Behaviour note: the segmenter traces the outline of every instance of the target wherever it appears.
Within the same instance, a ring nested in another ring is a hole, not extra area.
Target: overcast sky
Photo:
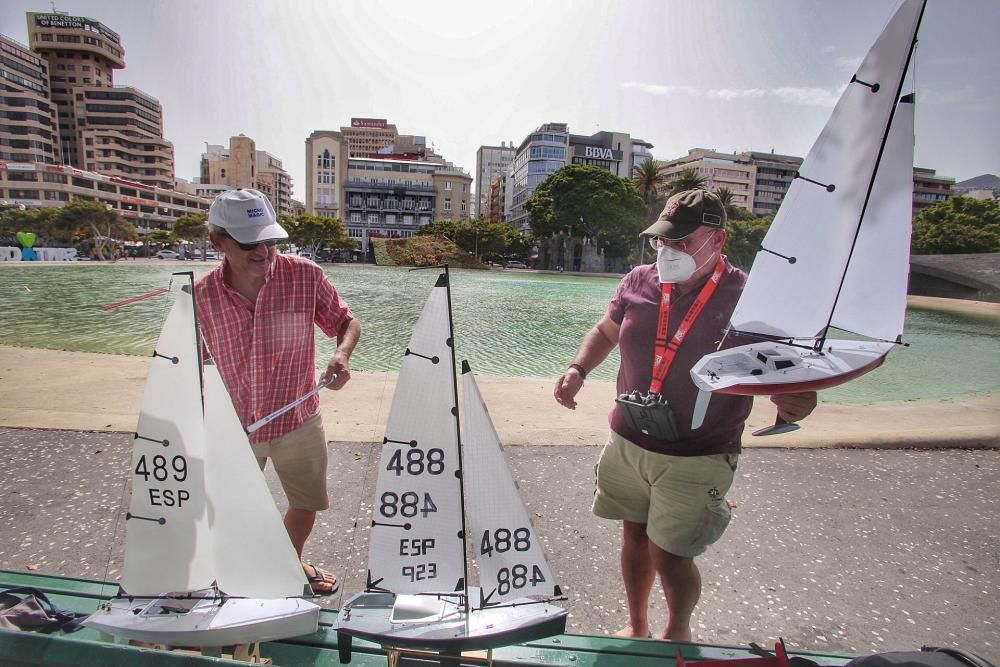
[[[304,140],[314,129],[336,130],[355,117],[386,118],[403,134],[424,135],[445,158],[474,173],[477,147],[519,141],[543,122],[566,122],[575,135],[617,130],[651,142],[656,159],[672,159],[697,146],[725,152],[757,150],[804,156],[827,119],[838,94],[898,4],[896,0],[511,0],[499,3],[433,0],[289,0],[58,0],[57,10],[97,19],[121,35],[127,67],[115,73],[115,83],[137,86],[163,103],[165,136],[175,144],[177,176],[196,177],[205,143],[228,145],[229,137],[243,132],[281,160],[293,177],[295,198],[304,199]],[[1000,0],[928,0],[914,69],[917,100],[915,163],[961,180],[986,173],[1000,174]],[[4,0],[0,33],[27,44],[25,11],[52,11],[50,1]]]

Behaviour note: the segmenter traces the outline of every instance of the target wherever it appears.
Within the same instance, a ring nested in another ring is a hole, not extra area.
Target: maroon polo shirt
[[[689,374],[690,369],[703,355],[716,351],[746,280],[746,274],[727,262],[722,279],[681,345],[665,379],[662,392],[674,412],[680,439],[672,442],[655,439],[631,428],[617,403],[608,416],[611,429],[642,448],[662,454],[692,456],[740,452],[740,441],[745,421],[752,407],[752,397],[713,393],[703,425],[698,430],[691,430],[692,415],[698,391]],[[639,390],[643,394],[650,386],[661,289],[655,264],[638,266],[622,279],[608,307],[609,317],[621,326],[619,344],[621,360],[617,381],[618,394]],[[671,297],[668,338],[672,337],[708,277],[684,295],[675,290]],[[724,347],[741,345],[731,336]]]

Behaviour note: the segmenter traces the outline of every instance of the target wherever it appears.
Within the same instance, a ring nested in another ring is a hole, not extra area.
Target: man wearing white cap
[[[339,342],[335,353],[328,363],[323,380],[330,380],[329,389],[341,389],[351,378],[349,360],[360,335],[360,325],[321,268],[308,259],[278,253],[276,243],[289,235],[277,222],[268,197],[253,189],[238,189],[221,193],[210,207],[208,221],[211,243],[224,258],[222,264],[196,282],[195,289],[197,313],[206,353],[218,367],[242,423],[247,426],[296,400],[315,386],[314,325]],[[289,503],[284,523],[300,559],[315,522],[317,511],[328,509],[326,440],[319,411],[319,398],[315,395],[250,434],[250,443],[262,469],[271,458]],[[340,585],[332,574],[303,561],[304,571],[316,594],[332,594]]]

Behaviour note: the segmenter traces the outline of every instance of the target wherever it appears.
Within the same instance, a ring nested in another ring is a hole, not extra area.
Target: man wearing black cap
[[[730,509],[725,497],[737,468],[742,430],[753,403],[750,396],[714,395],[700,427],[691,428],[698,391],[689,376],[689,370],[703,355],[715,351],[745,283],[747,274],[730,264],[722,253],[726,238],[726,211],[719,197],[700,188],[671,195],[657,221],[642,233],[657,252],[656,264],[639,266],[623,278],[603,318],[586,334],[570,367],[557,381],[553,395],[560,404],[572,410],[585,378],[618,345],[621,358],[617,381],[618,399],[609,416],[610,436],[599,461],[593,512],[600,517],[624,522],[621,565],[628,606],[628,623],[618,635],[644,637],[652,635],[647,613],[651,589],[658,574],[664,588],[670,618],[660,637],[677,641],[691,641],[690,619],[701,592],[701,576],[694,559],[720,538],[729,523]],[[816,405],[816,392],[771,396],[781,417],[790,423],[806,417]]]

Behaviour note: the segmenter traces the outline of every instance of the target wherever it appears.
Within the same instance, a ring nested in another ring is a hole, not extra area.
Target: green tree
[[[666,198],[662,192],[666,182],[664,168],[651,158],[647,158],[636,168],[633,180],[645,205],[646,211],[646,222],[651,223],[657,218],[663,207]]]
[[[699,174],[696,168],[692,167],[685,167],[675,179],[668,184],[669,191],[668,196],[671,196],[680,192],[693,189],[704,189],[707,178]]]
[[[65,241],[71,240],[73,232],[58,228],[56,221],[59,215],[59,209],[50,207],[36,208],[23,208],[13,207],[4,210],[0,215],[0,236],[9,238],[8,243],[13,244],[17,231],[34,232],[39,239],[50,238]],[[43,242],[35,245],[42,246],[47,245]]]
[[[749,219],[730,219],[727,224],[727,238],[724,251],[731,263],[745,270],[749,271],[764,238],[775,216],[772,214],[759,218],[751,214]]]
[[[330,218],[308,214],[303,214],[296,216],[280,216],[279,222],[288,232],[290,241],[298,246],[311,248],[314,253],[318,253],[324,249],[337,250],[343,249],[350,250],[357,248],[357,241],[349,236],[342,221],[338,218]]]
[[[719,198],[725,209],[728,217],[734,217],[736,207],[734,201],[734,194],[730,189],[723,187],[718,189],[714,192]]]
[[[116,212],[100,202],[76,199],[60,208],[54,223],[57,234],[70,235],[75,233],[78,237],[89,238],[94,250],[99,258],[104,259],[106,254],[108,259],[114,259],[113,249],[124,244],[124,240],[135,235],[136,231],[134,224],[120,217]]]
[[[629,179],[616,176],[608,170],[595,166],[574,164],[562,168],[553,173],[537,187],[524,204],[529,215],[532,231],[538,239],[548,238],[555,234],[564,233],[576,238],[587,237],[596,243],[608,259],[626,257],[636,244],[636,238],[643,228],[645,208],[642,198],[634,183]]]
[[[194,213],[192,214],[186,214],[176,219],[173,224],[172,229],[173,234],[176,239],[192,242],[200,248],[202,261],[207,261],[208,230],[206,213]]]
[[[417,235],[442,237],[452,241],[456,246],[480,259],[490,261],[499,261],[511,257],[525,258],[529,254],[534,241],[532,235],[524,235],[509,225],[502,223],[491,223],[481,216],[469,221],[453,221],[443,220],[433,221],[419,228]]]
[[[911,247],[913,254],[942,254],[1000,252],[1000,202],[993,200],[981,200],[960,196],[956,196],[948,200],[937,202],[919,213],[914,220]]]

